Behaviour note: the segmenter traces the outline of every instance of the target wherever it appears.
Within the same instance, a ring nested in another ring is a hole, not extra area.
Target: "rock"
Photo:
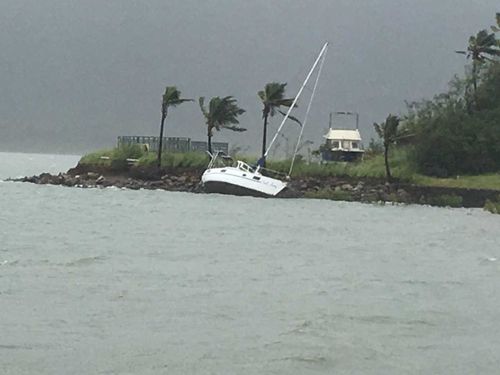
[[[409,203],[411,200],[411,196],[408,192],[403,189],[398,189],[396,194],[401,202]]]
[[[164,181],[152,181],[147,184],[151,187],[156,188],[164,186]]]
[[[100,175],[102,176],[100,176],[97,178],[95,183],[99,185],[100,185],[101,183],[102,185],[105,180],[104,176]]]
[[[39,184],[52,184],[53,182],[53,176],[48,173],[41,173],[36,180],[36,183]]]
[[[140,184],[137,183],[137,181],[132,181],[128,183],[125,187],[129,189],[135,190],[139,190],[141,188]]]
[[[353,189],[352,185],[348,184],[343,184],[342,186],[341,184],[341,189],[347,191],[352,191]]]
[[[76,185],[76,181],[68,176],[68,177],[62,179],[61,185],[62,184],[64,186],[68,186],[68,187]]]
[[[375,193],[369,192],[371,193],[361,194],[360,200],[364,202],[375,202],[379,200],[378,195],[379,194]]]
[[[363,190],[364,186],[365,186],[363,182],[361,181],[359,182],[358,182],[356,186],[355,186],[353,190],[356,191],[358,191]]]
[[[92,179],[96,179],[100,176],[97,173],[93,172],[88,172],[87,175],[88,178]]]

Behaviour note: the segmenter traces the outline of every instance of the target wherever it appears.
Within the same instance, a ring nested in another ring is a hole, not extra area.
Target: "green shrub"
[[[139,145],[135,144],[133,145],[125,145],[118,147],[114,149],[112,154],[112,158],[118,160],[126,160],[127,158],[132,159],[138,159],[144,155],[145,153],[144,149]]]
[[[85,155],[80,160],[80,164],[85,165],[89,165],[103,167],[111,167],[112,170],[118,171],[127,169],[129,165],[126,159],[138,159],[144,155],[144,150],[138,145],[123,145],[125,146],[118,147],[111,150],[103,150]]]
[[[463,198],[460,196],[453,194],[443,194],[441,195],[433,196],[429,197],[425,200],[425,204],[426,203],[433,206],[446,207],[462,207],[463,205]]]
[[[486,200],[484,207],[485,210],[495,214],[500,214],[500,195],[499,195],[493,200]]]
[[[80,160],[79,163],[83,165],[108,166],[110,165],[110,161],[113,153],[113,150],[101,150],[95,152],[84,155]]]
[[[324,188],[317,191],[306,192],[304,196],[307,198],[320,199],[326,199],[340,201],[352,201],[353,198],[350,192],[342,190],[336,190],[328,188]]]
[[[484,208],[484,210],[488,211],[495,214],[500,214],[500,202],[495,202],[490,200],[486,200]]]
[[[206,154],[197,152],[191,152],[189,153],[166,153],[162,154],[162,162],[161,164],[163,168],[176,168],[199,169],[205,169],[208,164],[208,158]],[[148,152],[150,153],[145,154],[138,160],[137,165],[144,167],[155,166],[157,162],[157,154],[153,152]]]

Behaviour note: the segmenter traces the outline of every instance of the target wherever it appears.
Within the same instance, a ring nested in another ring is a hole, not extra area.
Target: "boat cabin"
[[[253,168],[246,163],[238,160],[236,168],[237,168],[245,172],[254,173],[256,173],[255,172],[254,168]]]
[[[353,129],[349,130],[345,129],[334,129],[330,128],[328,132],[324,136],[326,141],[322,148],[322,157],[323,161],[355,161],[361,159],[364,153],[361,136],[358,129]]]

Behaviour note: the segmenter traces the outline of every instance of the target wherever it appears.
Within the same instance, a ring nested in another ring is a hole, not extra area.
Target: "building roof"
[[[330,128],[326,135],[323,136],[324,138],[334,140],[342,140],[361,141],[361,137],[359,131],[359,130],[332,129]]]

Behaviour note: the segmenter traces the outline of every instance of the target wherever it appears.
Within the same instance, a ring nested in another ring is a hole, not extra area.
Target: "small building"
[[[351,130],[343,129],[334,129],[330,128],[328,132],[324,136],[326,140],[325,144],[321,147],[322,161],[355,161],[361,159],[364,153],[361,136],[358,129]]]

